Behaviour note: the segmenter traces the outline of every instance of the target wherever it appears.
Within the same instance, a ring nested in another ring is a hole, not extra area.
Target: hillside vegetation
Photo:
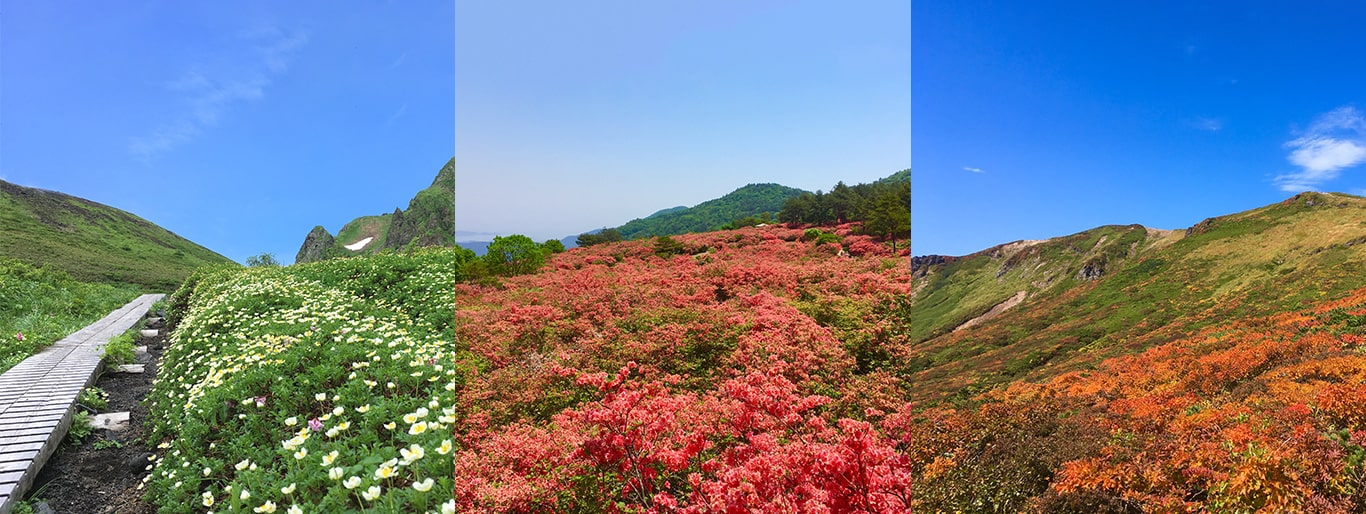
[[[457,399],[456,511],[463,512],[693,512],[904,511],[910,504],[911,473],[899,441],[911,414],[901,399],[903,385],[887,371],[886,347],[906,344],[909,268],[889,243],[855,233],[856,226],[823,227],[835,240],[803,240],[806,231],[773,226],[601,244],[552,255],[539,273],[501,279],[497,284],[461,284],[456,291],[456,340],[477,360]]]
[[[473,365],[454,339],[454,288],[470,252],[451,248],[434,248],[281,267],[204,269],[171,297],[175,327],[149,400],[150,437],[159,446],[147,484],[148,498],[163,512],[242,511],[365,512],[450,512],[455,442],[450,434],[457,423],[458,396]]]
[[[391,213],[358,217],[347,223],[333,236],[323,226],[315,226],[306,237],[294,261],[299,263],[310,262],[339,257],[374,254],[387,250],[396,250],[411,247],[454,247],[454,159],[451,159],[440,169],[430,185],[417,193],[410,201],[406,209],[396,209]],[[345,246],[359,243],[368,238],[368,242],[353,251]]]
[[[37,266],[60,270],[79,282],[132,285],[146,292],[164,292],[173,290],[197,267],[231,261],[225,257],[125,211],[61,193],[24,187],[0,180],[0,227],[0,256]]]
[[[778,212],[787,200],[803,193],[805,191],[776,184],[749,184],[723,196],[691,207],[676,207],[659,211],[646,218],[633,220],[615,229],[625,239],[673,235],[716,230],[727,223],[745,217]]]
[[[139,290],[133,286],[85,283],[74,280],[62,270],[37,268],[22,262],[0,257],[0,373],[8,370],[26,358],[79,329],[101,318],[138,296]]]
[[[1366,311],[1366,199],[1337,194],[1305,193],[1270,206],[1206,220],[1186,231],[1157,231],[1138,226],[1109,226],[1046,241],[1015,242],[964,257],[916,257],[908,345],[891,349],[894,375],[914,386],[906,391],[921,409],[907,448],[919,481],[915,488],[918,508],[928,511],[1199,512],[1357,512],[1366,507],[1366,416],[1360,415],[1366,366],[1358,320]],[[1023,301],[1007,309],[993,309],[1019,294]]]

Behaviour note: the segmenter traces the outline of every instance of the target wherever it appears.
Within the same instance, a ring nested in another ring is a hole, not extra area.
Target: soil
[[[27,499],[36,506],[41,500],[56,514],[86,514],[105,513],[134,514],[153,513],[157,510],[142,498],[143,490],[137,489],[150,461],[151,450],[144,442],[146,409],[142,401],[150,390],[166,340],[164,335],[140,338],[136,344],[148,346],[148,353],[138,357],[138,362],[145,365],[144,374],[111,373],[107,368],[94,385],[108,393],[108,406],[103,412],[130,412],[129,427],[119,432],[97,430],[77,447],[69,441],[62,443],[37,476]]]

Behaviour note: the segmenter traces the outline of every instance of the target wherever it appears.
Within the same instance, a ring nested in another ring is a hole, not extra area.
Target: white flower
[[[442,455],[446,455],[450,453],[453,449],[452,441],[449,439],[443,441],[439,447],[438,446],[437,452]]]
[[[328,475],[330,479],[335,480],[340,480],[344,473],[344,469],[340,467],[334,467],[329,470]]]
[[[357,476],[352,476],[343,481],[343,485],[348,489],[353,489],[361,484],[362,479]]]
[[[316,393],[315,396],[315,400],[320,402],[326,400],[327,396],[325,393]]]
[[[339,451],[334,450],[322,457],[322,463],[323,467],[331,465],[335,461],[339,454]]]
[[[288,426],[293,426],[297,424],[298,422],[298,418],[296,417],[289,417],[284,420],[285,425]]]
[[[302,448],[294,453],[294,457],[298,460],[302,460],[306,457],[308,452],[307,448]]]
[[[267,501],[259,507],[253,509],[254,512],[261,513],[272,513],[276,511],[276,504],[271,501]]]
[[[377,486],[371,486],[361,495],[368,501],[372,501],[379,497],[382,491],[381,487],[376,485]]]
[[[204,467],[202,471],[204,476],[206,477],[210,475],[212,470],[208,467]]]
[[[210,492],[206,491],[202,493],[202,504],[206,507],[210,507],[214,505],[214,496]]]
[[[411,464],[416,461],[422,459],[425,455],[425,450],[420,446],[415,444],[410,446],[410,448],[404,449],[400,449],[400,452],[403,457],[404,464]]]
[[[374,475],[375,479],[380,480],[386,479],[393,476],[395,472],[394,468],[387,466],[383,466],[375,471]]]
[[[303,510],[296,505],[291,505],[289,509],[287,510],[287,514],[303,514]]]
[[[281,489],[282,493],[287,495],[293,493],[296,489],[296,483],[292,483],[287,486]]]
[[[441,514],[455,514],[455,501],[453,498],[442,504],[441,509]]]
[[[345,408],[341,406],[336,406],[331,412],[335,415],[340,415],[345,412]]]
[[[420,492],[425,492],[429,491],[432,487],[434,483],[432,478],[429,477],[420,482],[415,482],[411,485],[414,489]]]
[[[235,470],[241,471],[247,469],[251,463],[249,459],[243,459],[245,460],[239,462],[239,463],[235,464]]]
[[[408,432],[411,435],[418,435],[424,433],[427,429],[427,423],[424,421],[419,421],[411,426]]]
[[[249,490],[243,489],[238,497],[242,500],[246,500],[250,498],[251,496]]]

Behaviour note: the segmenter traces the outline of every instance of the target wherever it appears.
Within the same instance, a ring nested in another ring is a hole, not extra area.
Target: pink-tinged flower
[[[22,332],[21,331],[16,333],[14,337],[15,337],[17,341],[21,342],[25,340],[25,338]]]
[[[264,406],[266,403],[267,398],[265,397],[255,397],[254,400],[257,406],[260,407]]]
[[[316,432],[323,430],[323,423],[317,418],[313,418],[308,421],[308,425],[311,430]]]

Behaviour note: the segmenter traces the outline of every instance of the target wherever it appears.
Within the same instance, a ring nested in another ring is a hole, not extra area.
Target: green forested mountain
[[[704,202],[692,207],[676,207],[659,211],[646,218],[633,220],[615,229],[625,238],[629,239],[715,230],[725,224],[740,218],[778,212],[786,201],[806,191],[777,184],[749,184],[722,197]]]
[[[804,193],[786,201],[779,212],[779,220],[788,223],[803,223],[818,224],[841,223],[856,221],[864,223],[864,232],[887,237],[910,236],[910,169],[900,171],[871,183],[848,186],[839,181],[829,192]]]
[[[315,226],[306,237],[295,259],[299,263],[321,260],[332,257],[375,253],[387,249],[399,249],[411,246],[454,246],[454,159],[450,159],[440,170],[430,186],[417,193],[405,210],[396,209],[391,213],[359,217],[349,222],[333,237],[323,226]]]
[[[57,192],[25,187],[0,180],[0,256],[37,266],[61,270],[80,282],[133,285],[144,290],[166,292],[173,290],[197,267],[208,264],[227,263],[229,259],[135,215],[109,206]]]

